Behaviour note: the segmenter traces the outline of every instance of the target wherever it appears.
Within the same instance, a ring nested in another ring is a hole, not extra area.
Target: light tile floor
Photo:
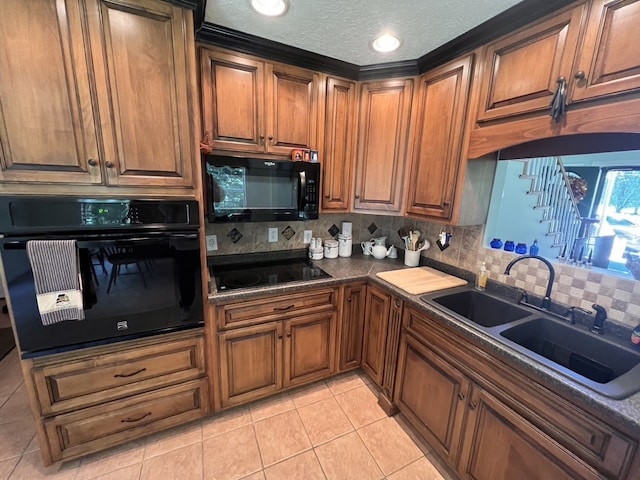
[[[405,480],[448,480],[454,477],[440,466],[424,444],[420,448],[398,419],[386,416],[377,404],[376,397],[365,373],[353,372],[225,412],[219,415],[163,432],[76,460],[46,468],[42,465],[15,349],[0,362],[0,480],[35,480],[42,478],[61,480],[85,480],[90,479],[113,480],[233,480],[294,480],[298,479],[361,480],[374,479]]]

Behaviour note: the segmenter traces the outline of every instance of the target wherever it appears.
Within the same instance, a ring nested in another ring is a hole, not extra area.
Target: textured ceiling
[[[275,18],[264,17],[253,10],[249,0],[207,0],[205,18],[207,22],[236,30],[358,65],[367,65],[417,59],[516,4],[519,0],[311,0],[290,0],[290,7],[283,16]],[[371,48],[371,42],[376,36],[389,30],[400,36],[402,43],[397,51],[389,53],[378,53]]]

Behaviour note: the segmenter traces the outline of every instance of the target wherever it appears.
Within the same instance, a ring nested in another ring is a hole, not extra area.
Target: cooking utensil
[[[411,246],[411,250],[417,250],[416,246],[418,241],[419,241],[421,233],[419,230],[415,230],[410,232]]]

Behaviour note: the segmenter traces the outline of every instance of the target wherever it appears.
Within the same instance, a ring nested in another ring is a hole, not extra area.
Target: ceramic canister
[[[338,236],[338,255],[341,257],[350,257],[352,253],[352,235],[340,234]]]
[[[338,246],[339,242],[337,240],[329,239],[331,240],[326,240],[324,243],[324,257],[327,258],[337,258],[338,256]]]

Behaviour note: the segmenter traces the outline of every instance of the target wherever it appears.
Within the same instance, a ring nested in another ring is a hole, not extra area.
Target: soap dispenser
[[[488,281],[488,275],[485,262],[482,262],[482,265],[476,279],[476,284],[475,288],[478,290],[483,291],[486,289],[487,279]]]

